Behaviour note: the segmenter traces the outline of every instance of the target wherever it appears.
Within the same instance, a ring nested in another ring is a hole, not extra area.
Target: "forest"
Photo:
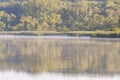
[[[120,31],[120,0],[0,0],[0,31],[98,31],[96,30],[105,31]]]

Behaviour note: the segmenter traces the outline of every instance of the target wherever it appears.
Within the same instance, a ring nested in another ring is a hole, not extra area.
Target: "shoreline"
[[[97,37],[83,36],[70,36],[60,35],[54,36],[56,35],[43,35],[39,36],[29,35],[0,35],[0,39],[9,39],[7,38],[12,39],[67,39],[65,40],[69,39],[73,40],[71,39],[75,40],[73,39],[78,40],[105,40],[110,41],[108,40],[113,41],[120,41],[120,38],[109,38],[101,37]]]
[[[77,37],[81,37],[85,36],[93,38],[95,37],[96,38],[120,38],[120,32],[112,31],[65,31],[67,32],[63,31],[61,32],[51,31],[0,31],[0,35],[8,35],[23,36],[64,36]]]
[[[40,38],[53,39],[91,39],[91,37],[89,36],[79,36],[81,37],[75,36],[61,36],[63,35],[59,36],[61,35],[56,36],[52,35],[46,35],[44,36],[45,35],[41,36],[27,35],[0,35],[0,38]]]

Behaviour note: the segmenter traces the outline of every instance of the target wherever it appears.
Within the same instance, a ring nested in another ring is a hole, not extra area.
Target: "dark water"
[[[0,38],[0,68],[1,72],[9,71],[11,70],[18,73],[21,71],[25,73],[32,74],[41,74],[45,72],[53,73],[72,74],[76,75],[81,74],[120,74],[120,40],[118,39],[90,39],[70,38],[57,38],[27,38],[23,37],[25,38]]]

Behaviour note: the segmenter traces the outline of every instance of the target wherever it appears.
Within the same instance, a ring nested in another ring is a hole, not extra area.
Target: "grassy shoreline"
[[[60,35],[74,36],[85,36],[96,37],[111,38],[120,38],[120,30],[119,32],[115,31],[62,31],[58,32],[54,31],[0,31],[0,35],[29,35],[30,37],[30,35],[34,36],[32,35],[37,36],[52,35],[59,35],[62,36]]]

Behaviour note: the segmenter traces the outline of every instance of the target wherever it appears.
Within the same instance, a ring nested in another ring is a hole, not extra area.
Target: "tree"
[[[118,22],[118,27],[120,27],[120,16]]]
[[[5,23],[4,23],[0,21],[0,31],[4,31],[5,29]]]
[[[20,23],[13,28],[15,30],[36,30],[37,29],[37,25],[38,23],[36,19],[31,17],[32,16],[22,16],[20,20]]]
[[[5,30],[9,30],[11,27],[10,28],[11,22],[17,17],[13,14],[9,14],[4,11],[0,11],[0,22],[1,20],[4,24],[5,22],[5,28],[6,26]]]

